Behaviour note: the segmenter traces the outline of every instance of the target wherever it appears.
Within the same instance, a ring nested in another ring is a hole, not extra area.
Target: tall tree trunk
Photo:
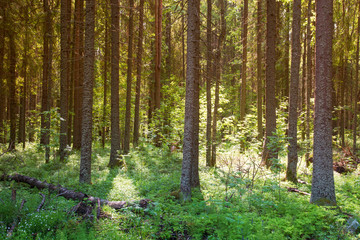
[[[302,59],[302,75],[301,92],[300,111],[303,112],[307,111],[306,110],[306,105],[305,107],[306,101],[306,77],[307,63],[306,65],[307,59],[306,60],[307,52],[307,46],[306,41],[307,37],[305,33],[304,37],[303,50],[304,48]],[[306,121],[305,116],[302,116],[301,133],[301,139],[304,140],[305,140],[306,134],[306,127],[305,123]]]
[[[50,128],[51,116],[50,112],[52,97],[51,91],[52,85],[52,36],[53,32],[52,25],[52,15],[50,7],[49,0],[43,0],[43,6],[45,14],[44,29],[44,33],[43,40],[44,38],[43,55],[43,73],[42,90],[41,109],[42,113],[41,118],[41,138],[40,142],[45,146],[45,158],[47,163],[49,162],[50,154]]]
[[[262,104],[263,89],[262,70],[262,18],[262,0],[258,0],[257,5],[257,87],[258,91],[257,98],[257,123],[258,135],[258,139],[261,140],[263,139],[263,130],[262,119],[263,115]]]
[[[275,50],[276,48],[276,0],[267,0],[267,4],[266,43],[266,97],[266,112],[265,117],[266,121],[264,147],[262,155],[262,160],[269,168],[272,164],[272,159],[277,158],[277,149],[269,147],[270,140],[274,135],[275,130],[276,132],[276,100],[275,95],[276,73],[275,69],[276,59],[275,60],[276,54]]]
[[[283,62],[284,70],[282,87],[283,89],[281,96],[282,98],[286,97],[287,99],[289,96],[289,89],[290,79],[289,81],[290,73],[290,25],[291,21],[290,20],[290,3],[284,3],[285,11],[285,27],[284,25],[285,30],[284,43],[284,52]],[[285,120],[288,121],[288,119]]]
[[[134,122],[133,143],[135,147],[138,143],[139,138],[140,116],[140,97],[141,91],[140,93],[141,88],[142,66],[143,43],[143,32],[144,26],[143,28],[144,18],[144,0],[140,0],[139,11],[139,34],[138,39],[137,54],[137,58],[136,62],[137,66],[136,72],[136,86],[135,105]]]
[[[289,136],[288,157],[288,163],[287,167],[286,176],[287,180],[297,183],[297,164],[298,160],[297,145],[297,123],[298,111],[297,113],[298,105],[299,76],[300,61],[301,59],[301,45],[300,41],[301,21],[301,0],[294,0],[293,9],[292,36],[291,72],[290,86],[289,107],[288,138]]]
[[[315,93],[315,109],[314,132],[314,146],[313,171],[312,188],[310,202],[320,205],[336,205],[336,201],[333,171],[332,146],[332,129],[331,120],[332,116],[331,112],[332,102],[332,47],[333,23],[333,0],[316,0],[316,54]]]
[[[95,0],[86,0],[85,25],[86,26],[85,30],[84,73],[83,103],[83,108],[82,106],[83,113],[82,120],[83,118],[82,131],[81,151],[80,172],[80,177],[79,179],[80,183],[91,183],[91,165],[92,143],[92,127],[93,91],[93,84],[95,77],[94,75],[95,71],[95,44],[94,46],[95,38]]]
[[[6,118],[6,106],[5,102],[6,90],[6,84],[4,80],[4,65],[5,43],[5,5],[1,0],[0,3],[0,54],[0,143],[6,143],[5,134],[4,122]]]
[[[114,167],[120,164],[118,151],[120,150],[120,142],[119,104],[119,11],[120,9],[118,0],[110,0],[111,8],[111,151],[110,156],[109,167]]]
[[[162,33],[161,35],[162,29],[162,0],[155,0],[155,109],[160,110],[161,92],[161,45]]]
[[[243,49],[242,54],[242,70],[241,74],[242,74],[241,95],[240,116],[240,121],[243,121],[245,117],[246,109],[246,98],[247,72],[247,47],[248,17],[248,0],[244,0],[243,19],[242,45]]]
[[[221,76],[222,66],[221,68],[222,58],[222,47],[226,32],[225,11],[226,11],[225,4],[225,0],[221,0],[219,1],[220,7],[220,33],[218,39],[216,53],[214,57],[215,85],[215,98],[213,118],[212,135],[212,145],[211,150],[212,150],[210,166],[212,167],[216,166],[216,150],[218,142],[217,135],[217,122],[218,118],[219,98],[219,92]]]
[[[133,0],[129,0],[129,15],[128,30],[129,34],[128,43],[128,48],[127,69],[127,80],[126,101],[126,110],[124,136],[124,152],[126,155],[129,151],[130,147],[130,143],[131,121],[131,95],[132,77],[133,55],[133,14],[134,2]]]
[[[21,86],[20,101],[20,111],[19,122],[18,143],[22,143],[23,149],[25,149],[26,137],[26,121],[25,117],[26,113],[27,106],[26,108],[27,92],[27,87],[28,81],[27,83],[28,54],[28,36],[29,38],[28,29],[28,11],[26,7],[24,12],[25,18],[25,26],[24,47],[23,60],[22,67],[23,85]]]
[[[68,122],[68,83],[69,71],[68,66],[70,49],[69,42],[70,29],[69,29],[71,17],[71,14],[69,14],[69,9],[71,13],[71,4],[69,4],[69,0],[61,0],[60,26],[61,35],[60,40],[61,49],[60,71],[60,115],[61,119],[60,124],[60,150],[59,148],[60,156],[60,160],[64,162],[66,155],[67,140]]]
[[[183,146],[183,157],[181,181],[181,185],[180,187],[183,201],[189,201],[191,198],[191,188],[197,187],[199,186],[198,163],[198,152],[199,144],[198,140],[199,128],[199,96],[200,60],[200,0],[188,0],[187,17],[188,15],[187,54],[187,63],[186,86],[185,111],[184,139]]]
[[[108,32],[109,27],[107,14],[106,12],[105,29],[105,34],[104,53],[104,57],[103,76],[103,92],[104,96],[103,100],[102,117],[102,145],[103,149],[105,147],[106,133],[106,122],[107,110],[108,81],[108,68],[109,48],[109,39],[108,41],[109,30]]]
[[[81,146],[81,142],[82,116],[82,101],[84,74],[83,65],[84,61],[83,54],[83,46],[84,20],[83,16],[84,6],[84,0],[75,0],[74,23],[74,58],[73,63],[74,95],[74,112],[73,135],[73,148],[79,150]]]
[[[212,135],[211,129],[212,113],[211,95],[212,73],[212,19],[212,0],[207,0],[207,43],[206,62],[207,60],[206,67],[206,75],[205,73],[206,81],[206,91],[207,109],[207,113],[206,136],[206,165],[209,166],[211,165],[211,157],[212,149],[211,151],[212,141],[211,137]]]
[[[17,110],[16,91],[16,53],[15,34],[12,30],[8,30],[9,36],[9,75],[8,80],[9,98],[10,120],[10,134],[9,145],[8,150],[11,151],[15,149],[16,137],[16,114]]]
[[[306,81],[306,139],[309,140],[310,138],[310,126],[311,118],[310,114],[311,104],[310,100],[312,93],[312,54],[311,41],[312,35],[311,30],[311,26],[312,4],[312,0],[308,0],[307,19],[307,31],[306,35],[307,37],[306,41],[307,47],[307,54]],[[306,157],[304,158],[308,159],[309,157],[310,142],[309,141]]]
[[[358,105],[357,103],[359,98],[358,91],[359,71],[359,49],[360,43],[359,45],[360,33],[360,0],[359,3],[359,11],[358,23],[357,36],[356,54],[356,58],[355,62],[356,66],[355,78],[354,85],[355,83],[354,90],[354,98],[353,96],[354,101],[354,105],[353,110],[354,108],[353,127],[353,153],[356,153],[357,147],[356,148],[357,138],[357,115]],[[1,74],[0,76],[1,78]]]

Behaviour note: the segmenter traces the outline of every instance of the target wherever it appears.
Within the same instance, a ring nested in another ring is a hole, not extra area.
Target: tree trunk
[[[356,58],[355,62],[356,66],[355,78],[354,85],[355,83],[354,90],[354,98],[353,96],[354,101],[353,103],[354,105],[353,110],[354,108],[353,127],[353,153],[355,154],[357,149],[356,145],[357,141],[357,115],[358,105],[357,103],[359,98],[358,93],[359,65],[359,52],[360,26],[360,16],[359,14],[358,20],[357,36],[356,51]],[[360,1],[359,3],[359,12],[360,14]]]
[[[220,7],[220,33],[218,39],[216,53],[214,57],[214,64],[215,70],[214,68],[215,76],[215,98],[214,109],[212,135],[212,145],[211,150],[212,150],[210,166],[212,167],[216,166],[216,148],[218,143],[217,134],[217,122],[218,118],[219,98],[220,85],[222,66],[221,67],[222,59],[222,54],[223,42],[225,38],[226,30],[225,13],[226,9],[225,4],[225,0],[221,0],[219,1]]]
[[[133,55],[133,14],[134,2],[133,0],[129,0],[129,16],[128,29],[129,35],[128,42],[128,48],[127,69],[127,79],[126,100],[126,110],[124,136],[124,154],[128,153],[130,149],[130,143],[131,121],[131,95],[132,77]]]
[[[5,7],[2,1],[0,1],[0,17],[1,15],[0,22],[0,74],[0,143],[4,143],[6,142],[5,135],[5,131],[4,124],[6,117],[6,106],[5,102],[6,90],[6,85],[4,79],[5,79],[4,75],[4,65],[5,43]]]
[[[336,205],[336,201],[333,171],[332,146],[332,129],[331,120],[332,116],[331,112],[332,102],[332,47],[333,23],[333,0],[316,0],[316,53],[315,92],[315,109],[314,132],[314,148],[312,189],[310,203],[314,203],[320,205]]]
[[[263,128],[262,121],[263,115],[262,104],[263,90],[262,69],[262,18],[263,14],[262,13],[262,0],[258,0],[257,5],[257,88],[258,92],[257,97],[257,123],[258,135],[258,139],[261,140],[263,139]]]
[[[8,81],[9,97],[10,119],[10,134],[9,145],[8,150],[11,151],[15,149],[16,137],[16,114],[17,110],[16,91],[16,53],[15,34],[12,30],[8,30],[9,34],[9,74]]]
[[[95,0],[86,0],[85,23],[85,34],[84,69],[84,77],[83,100],[83,106],[82,108],[83,112],[82,121],[83,119],[82,130],[81,152],[80,171],[80,177],[79,179],[80,183],[91,183],[91,165],[92,143],[92,126],[93,122],[92,120],[93,98],[93,87],[95,68],[95,44],[94,46],[95,38]]]
[[[276,130],[276,100],[275,96],[276,74],[275,67],[276,61],[275,57],[276,57],[276,17],[276,0],[267,0],[267,4],[266,43],[266,91],[265,95],[266,101],[266,112],[265,117],[266,121],[264,147],[262,155],[262,160],[269,168],[272,164],[272,160],[277,158],[277,149],[269,147],[270,139],[273,137]]]
[[[246,109],[246,98],[247,70],[247,43],[248,13],[248,0],[244,0],[243,18],[242,45],[243,48],[242,53],[242,70],[241,74],[242,74],[241,95],[240,116],[240,121],[243,121],[245,117]]]
[[[84,18],[84,0],[75,0],[74,23],[74,60],[73,64],[74,94],[74,112],[73,135],[73,148],[79,150],[81,146],[81,142],[82,116],[82,109],[84,73],[83,65],[84,66],[83,50]]]
[[[306,41],[307,47],[307,57],[306,78],[306,140],[310,140],[310,127],[311,118],[310,114],[311,104],[310,100],[312,93],[312,58],[311,41],[312,35],[311,30],[312,0],[308,0],[307,27],[307,31],[306,35],[307,37]],[[309,141],[306,157],[304,158],[308,159],[309,157],[310,142],[311,141]]]
[[[104,53],[104,57],[103,76],[103,92],[104,96],[103,100],[102,117],[102,145],[103,149],[105,147],[106,133],[106,127],[107,109],[108,81],[108,68],[109,48],[109,42],[108,37],[109,33],[108,28],[109,30],[108,21],[108,15],[106,11],[105,30],[105,34]]]
[[[28,36],[29,38],[28,29],[28,12],[27,7],[24,12],[25,18],[25,27],[24,48],[22,68],[23,84],[21,87],[20,100],[20,111],[19,122],[18,143],[22,143],[23,149],[25,149],[26,137],[26,118],[25,120],[27,107],[26,108],[27,92],[27,87],[28,83],[27,79],[28,75],[27,76],[28,60]]]
[[[180,187],[183,201],[189,201],[191,198],[191,188],[199,186],[199,176],[196,172],[198,169],[198,150],[199,144],[198,140],[199,120],[199,95],[200,59],[200,0],[189,0],[188,3],[187,14],[188,18],[187,51],[187,63],[186,86],[185,111],[184,139],[183,146],[183,157],[181,181],[181,185]]]
[[[44,33],[43,40],[44,38],[43,53],[43,73],[42,90],[41,109],[42,113],[41,118],[41,136],[40,143],[45,146],[45,158],[47,163],[49,162],[50,154],[50,126],[51,116],[50,112],[52,95],[51,92],[52,82],[51,84],[52,78],[52,36],[53,32],[52,25],[52,16],[49,3],[49,0],[44,0],[43,4],[45,16],[44,27]]]
[[[298,111],[297,113],[298,105],[299,76],[299,72],[301,56],[300,32],[301,30],[301,0],[294,0],[293,9],[292,36],[291,72],[290,86],[289,107],[288,138],[289,136],[288,157],[288,163],[287,167],[286,176],[287,180],[297,183],[297,164],[298,160],[297,145],[297,123]]]
[[[66,155],[67,140],[68,122],[68,83],[69,71],[68,66],[70,49],[69,42],[70,29],[69,29],[71,22],[71,14],[68,13],[71,12],[71,5],[68,0],[61,0],[60,26],[61,35],[60,40],[61,49],[60,58],[60,116],[61,120],[60,123],[60,146],[59,150],[60,154],[60,160],[64,162]]]
[[[120,144],[119,105],[119,11],[120,9],[118,0],[110,0],[111,6],[111,151],[110,156],[109,167],[114,167],[120,164],[119,157]]]
[[[161,93],[161,43],[162,35],[161,37],[162,27],[162,0],[155,0],[155,109],[158,110],[160,109]]]
[[[206,81],[206,91],[207,109],[207,113],[206,136],[206,165],[209,166],[211,165],[211,157],[212,149],[211,151],[212,141],[211,137],[212,135],[211,128],[212,112],[211,95],[212,73],[212,18],[212,0],[207,0],[207,46],[206,59],[207,63],[206,64],[206,75],[205,73]]]
[[[134,146],[137,146],[139,138],[140,116],[140,99],[141,89],[142,65],[143,43],[143,32],[144,26],[143,28],[144,18],[144,0],[140,0],[139,11],[139,34],[138,39],[137,54],[137,58],[136,62],[137,66],[136,72],[136,89],[135,106],[134,123],[133,142]]]

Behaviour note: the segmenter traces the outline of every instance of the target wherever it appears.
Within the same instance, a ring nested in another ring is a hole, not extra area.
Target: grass
[[[309,196],[288,192],[286,187],[295,187],[304,192],[311,193],[311,169],[305,169],[303,160],[299,170],[299,177],[310,184],[296,185],[283,181],[285,161],[283,155],[275,173],[262,168],[259,164],[258,152],[254,149],[242,154],[230,147],[219,153],[218,160],[219,168],[211,169],[204,166],[204,158],[200,162],[201,191],[193,191],[192,202],[184,204],[178,201],[182,157],[180,153],[170,153],[166,147],[157,148],[149,144],[144,143],[124,157],[124,166],[120,169],[108,169],[109,147],[94,146],[92,169],[92,185],[82,185],[78,183],[79,167],[79,152],[72,152],[64,165],[54,160],[45,165],[43,154],[35,145],[30,145],[27,149],[5,154],[0,159],[0,171],[7,174],[20,173],[92,195],[110,200],[139,200],[145,198],[153,200],[147,209],[130,207],[117,211],[105,206],[102,210],[112,217],[98,220],[80,218],[69,211],[77,202],[65,199],[45,190],[41,191],[46,195],[45,207],[39,213],[35,211],[41,200],[38,189],[31,189],[26,185],[13,182],[0,182],[0,239],[5,239],[9,228],[17,217],[21,219],[11,238],[16,239],[356,239],[360,238],[359,232],[352,233],[346,232],[346,223],[349,217],[344,212],[352,215],[359,220],[360,212],[360,189],[359,170],[347,175],[335,174],[337,198],[339,209],[325,208],[309,204]],[[10,201],[12,188],[17,190],[16,205]],[[18,211],[23,198],[27,200],[21,212]]]

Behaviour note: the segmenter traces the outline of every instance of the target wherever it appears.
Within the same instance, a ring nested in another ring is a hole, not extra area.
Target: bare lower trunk
[[[314,148],[312,189],[310,202],[321,205],[336,205],[335,188],[334,183],[333,170],[332,147],[331,106],[332,108],[332,46],[333,24],[333,0],[316,0],[316,62],[315,85],[315,109],[314,132]]]
[[[79,181],[82,183],[91,183],[91,166],[92,144],[92,126],[93,90],[94,75],[95,61],[95,49],[94,44],[95,40],[95,0],[86,0],[85,27],[86,25],[85,31],[84,72],[84,80],[82,116],[83,121],[82,128],[81,154],[80,169],[80,177]]]

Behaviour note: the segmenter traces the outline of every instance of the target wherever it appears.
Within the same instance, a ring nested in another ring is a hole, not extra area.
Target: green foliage
[[[347,216],[341,212],[351,213],[357,220],[360,214],[359,199],[360,186],[356,172],[346,177],[336,176],[338,203],[343,212],[308,204],[310,197],[288,192],[285,187],[287,183],[280,182],[283,168],[276,173],[270,172],[261,166],[257,148],[251,148],[243,154],[234,145],[219,155],[219,168],[209,169],[200,165],[201,190],[193,193],[191,202],[183,203],[178,199],[181,164],[181,153],[171,153],[167,146],[158,148],[143,141],[139,146],[124,157],[124,165],[122,169],[106,169],[110,149],[96,146],[93,153],[93,185],[78,185],[79,156],[77,152],[70,155],[67,163],[61,165],[56,162],[44,164],[34,146],[23,152],[17,152],[2,156],[0,160],[16,155],[21,160],[15,163],[24,166],[15,171],[26,174],[79,191],[110,200],[137,200],[145,198],[153,200],[146,209],[134,205],[130,205],[118,211],[105,206],[102,210],[110,217],[98,220],[84,219],[69,213],[76,202],[45,192],[46,200],[44,208],[39,212],[35,211],[41,200],[37,189],[30,189],[23,184],[2,182],[0,186],[0,237],[5,238],[9,227],[18,216],[20,220],[13,234],[13,239],[174,239],[347,239],[356,239],[357,235],[345,232]],[[10,200],[11,188],[17,189],[18,200],[15,205]],[[15,172],[2,160],[0,166],[7,169],[8,174]],[[298,186],[299,190],[309,192],[310,185]],[[21,212],[19,210],[21,199],[27,200]]]

